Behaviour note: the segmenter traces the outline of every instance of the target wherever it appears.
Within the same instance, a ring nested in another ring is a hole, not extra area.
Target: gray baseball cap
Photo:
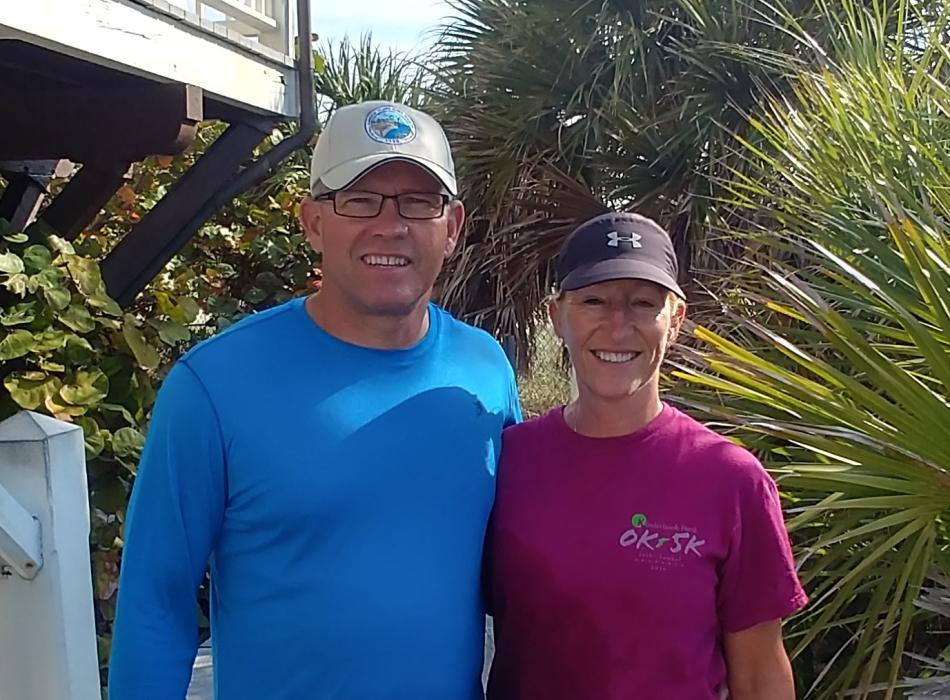
[[[669,234],[653,220],[636,214],[612,212],[586,220],[568,236],[561,248],[556,269],[558,288],[566,291],[578,289],[597,283],[619,279],[635,279],[653,282],[673,292],[685,300],[685,295],[678,284],[678,262]]]
[[[365,173],[385,162],[400,160],[416,164],[431,173],[453,197],[458,194],[454,165],[447,137],[438,122],[429,115],[405,105],[382,101],[369,101],[337,109],[326,124],[317,142],[311,164],[311,194],[317,189],[335,191],[345,188]]]

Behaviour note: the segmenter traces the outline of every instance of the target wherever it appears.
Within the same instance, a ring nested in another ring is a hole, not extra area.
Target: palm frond
[[[434,104],[449,129],[472,217],[467,244],[475,248],[451,267],[445,302],[468,319],[483,318],[498,333],[513,333],[528,348],[535,314],[548,289],[554,241],[565,226],[562,211],[595,212],[605,207],[636,210],[659,220],[673,234],[685,282],[697,293],[714,286],[731,259],[745,255],[733,236],[719,235],[719,229],[736,229],[735,213],[717,204],[724,193],[723,183],[746,168],[744,140],[762,141],[749,122],[766,96],[789,96],[791,75],[834,54],[832,34],[824,29],[828,17],[813,0],[772,4],[764,0],[651,0],[644,2],[553,0],[457,0],[457,18],[444,27],[435,57],[441,90]],[[578,188],[586,189],[591,205],[582,211],[560,197],[575,198]],[[573,184],[569,187],[550,187],[552,171]],[[480,268],[494,270],[491,278],[477,276]],[[545,253],[524,259],[525,252],[538,248]],[[511,289],[527,291],[512,298]]]
[[[762,247],[750,266],[758,274],[742,276],[721,297],[734,324],[728,335],[696,327],[697,347],[683,351],[675,376],[687,383],[678,389],[683,403],[729,426],[763,454],[792,501],[790,527],[798,544],[802,575],[814,602],[789,628],[796,655],[805,655],[814,647],[839,651],[814,663],[823,667],[809,690],[823,698],[849,691],[857,697],[892,696],[908,667],[907,644],[928,647],[928,640],[914,637],[924,613],[913,605],[930,568],[949,572],[947,517],[950,513],[950,343],[950,178],[950,90],[946,83],[946,4],[942,24],[930,26],[927,42],[903,40],[910,26],[916,31],[924,24],[911,2],[890,6],[905,25],[879,15],[879,7],[853,9],[837,26],[835,59],[795,78],[790,95],[770,100],[766,109],[749,122],[761,143],[742,137],[744,163],[724,185],[731,203],[755,224],[741,232]]]

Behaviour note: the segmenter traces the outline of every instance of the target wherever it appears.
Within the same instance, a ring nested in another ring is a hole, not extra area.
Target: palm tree
[[[812,0],[773,3],[763,0],[547,0],[455,0],[458,18],[446,26],[436,56],[441,76],[440,94],[433,107],[442,111],[455,148],[471,216],[467,244],[448,271],[443,298],[455,311],[500,333],[513,333],[529,348],[538,308],[551,287],[550,264],[564,235],[581,219],[604,210],[605,205],[643,212],[660,220],[673,234],[686,280],[697,289],[742,253],[742,246],[715,233],[724,213],[714,202],[724,191],[721,183],[746,168],[740,138],[758,140],[748,121],[765,95],[789,95],[789,77],[834,47],[826,13]]]
[[[813,604],[788,627],[803,676],[814,671],[807,690],[826,698],[852,689],[857,697],[893,697],[898,680],[915,666],[907,648],[934,657],[941,653],[932,612],[914,605],[928,572],[950,573],[950,318],[950,59],[946,38],[950,7],[901,1],[875,11],[844,2],[846,17],[835,19],[836,58],[793,79],[788,99],[773,99],[751,124],[758,143],[745,139],[744,165],[725,186],[743,226],[740,232],[761,249],[746,267],[754,274],[737,275],[721,287],[718,301],[727,311],[728,329],[716,332],[698,325],[693,332],[698,345],[684,350],[675,377],[687,383],[674,389],[683,404],[724,425],[764,456],[786,494],[803,579]],[[895,34],[890,11],[901,18]]]
[[[923,677],[908,679],[906,683],[911,689],[908,700],[926,700],[926,698],[944,698],[950,695],[950,664],[945,660],[935,658],[918,657],[924,666],[923,670],[927,675]],[[930,586],[924,589],[918,606],[943,618],[950,626],[950,580],[941,577],[933,580]]]
[[[318,109],[323,124],[336,107],[371,100],[389,100],[417,107],[424,107],[429,97],[428,86],[432,81],[431,71],[427,66],[423,56],[383,48],[374,42],[371,33],[366,33],[357,40],[345,39],[335,42],[323,42],[318,49],[318,59],[315,63],[315,91],[318,97]]]

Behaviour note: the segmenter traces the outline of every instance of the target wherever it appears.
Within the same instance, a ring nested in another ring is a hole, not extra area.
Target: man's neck
[[[576,432],[589,437],[603,438],[630,435],[644,428],[661,413],[662,407],[657,386],[650,382],[632,395],[619,400],[604,400],[589,394],[584,388],[579,387],[579,397],[566,406],[564,412],[565,421]]]
[[[396,315],[375,315],[367,313],[355,313],[345,305],[330,298],[324,291],[309,296],[305,304],[307,312],[311,319],[327,333],[345,342],[363,347],[379,349],[406,349],[418,343],[426,334],[429,327],[428,298],[421,299],[416,306],[406,314]]]

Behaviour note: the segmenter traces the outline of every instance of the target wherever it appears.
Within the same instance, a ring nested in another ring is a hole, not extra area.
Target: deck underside
[[[8,0],[0,4],[0,57],[6,82],[7,71],[33,67],[19,63],[11,65],[3,45],[11,41],[45,49],[52,55],[75,59],[110,71],[115,75],[136,77],[159,83],[175,83],[199,87],[208,97],[238,109],[256,112],[262,116],[290,117],[299,113],[292,60],[277,51],[243,39],[225,24],[188,19],[188,13],[169,5],[166,13],[158,10],[159,0]]]

